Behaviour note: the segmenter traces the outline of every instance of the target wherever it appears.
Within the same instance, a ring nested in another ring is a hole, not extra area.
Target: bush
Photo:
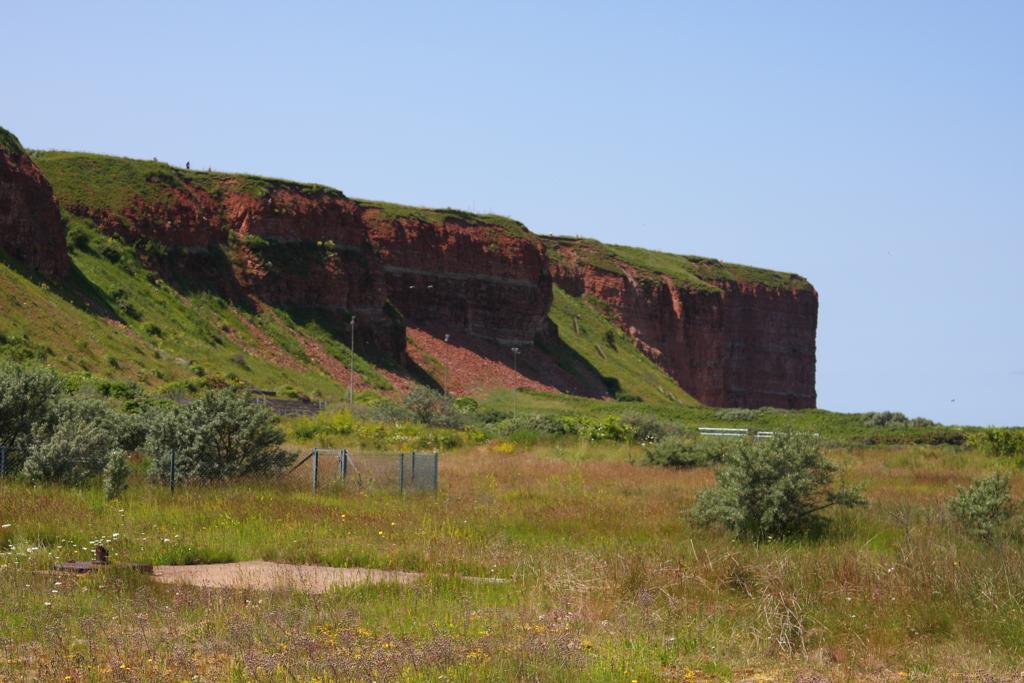
[[[708,463],[707,455],[698,442],[691,439],[679,436],[672,436],[647,444],[644,449],[647,461],[651,464],[668,467],[681,468],[695,467],[704,465]]]
[[[103,483],[104,493],[109,501],[119,497],[125,492],[130,471],[127,458],[123,450],[115,450],[109,456],[103,471]]]
[[[863,425],[871,427],[914,427],[921,428],[938,426],[934,421],[921,417],[910,419],[903,413],[890,411],[883,411],[881,412],[871,412],[863,414]]]
[[[285,438],[277,417],[265,406],[254,403],[249,396],[227,390],[221,390],[204,394],[198,401],[182,406],[173,406],[154,416],[144,448],[155,457],[151,467],[151,475],[163,480],[169,479],[172,453],[176,458],[177,475],[183,480],[207,481],[275,472],[290,463],[294,458],[280,447]]]
[[[702,466],[723,462],[728,455],[740,446],[739,440],[724,438],[705,438],[693,439],[677,435],[671,435],[645,446],[645,453],[648,463],[661,466],[682,468]]]
[[[694,510],[695,519],[702,524],[721,524],[741,536],[756,539],[780,537],[821,529],[826,521],[818,513],[836,505],[850,507],[867,504],[856,490],[832,487],[837,467],[825,459],[815,437],[779,433],[773,439],[754,442],[742,441],[727,455],[716,477],[716,486],[701,493]]]
[[[414,421],[414,415],[404,406],[385,398],[377,398],[365,404],[355,404],[354,409],[355,416],[364,420],[394,424],[406,423]]]
[[[114,446],[127,451],[133,451],[139,449],[145,441],[146,433],[146,418],[141,415],[116,412],[99,399],[74,397],[76,398],[63,398],[55,403],[51,416],[54,423],[65,422],[76,422],[97,425],[108,433]]]
[[[50,482],[74,485],[83,483],[100,474],[104,469],[116,445],[113,435],[104,424],[67,413],[57,422],[48,438],[38,438],[22,468],[22,473],[31,483]]]
[[[678,431],[671,426],[646,413],[636,412],[627,412],[620,418],[621,423],[632,431],[633,437],[637,442],[648,443],[660,440],[672,432]]]
[[[759,409],[741,408],[731,408],[716,411],[716,417],[721,420],[733,422],[736,421],[751,421],[761,416],[763,412]]]
[[[982,430],[973,435],[972,442],[978,448],[996,456],[1010,457],[1024,455],[1024,429],[1000,429],[992,428]]]
[[[7,472],[14,472],[23,464],[33,443],[33,428],[38,429],[39,424],[52,424],[52,413],[55,402],[61,391],[61,382],[53,371],[45,368],[25,367],[2,361],[0,365],[0,448],[7,449]]]
[[[989,477],[977,480],[968,489],[958,488],[958,494],[948,502],[949,511],[970,535],[989,540],[1014,514],[1016,506],[1011,497],[1009,476],[1004,473],[996,473]]]
[[[566,424],[560,419],[551,415],[529,414],[506,418],[496,425],[495,431],[500,436],[508,436],[515,434],[533,433],[535,442],[538,435],[547,437],[564,435],[568,433]]]
[[[453,400],[450,395],[441,394],[421,385],[417,385],[404,397],[403,405],[413,416],[416,421],[432,426],[454,428],[461,426],[462,420],[460,413],[456,409]]]

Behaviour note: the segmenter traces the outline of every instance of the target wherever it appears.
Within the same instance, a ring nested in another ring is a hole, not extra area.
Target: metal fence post
[[[316,493],[318,485],[318,458],[319,456],[318,449],[313,449],[312,474],[312,489],[313,493]]]
[[[7,447],[0,447],[0,478],[3,478],[6,474],[6,461]]]
[[[434,458],[433,465],[433,488],[436,493],[438,486],[438,459],[439,455],[437,449],[435,449],[433,454]]]
[[[416,486],[416,480],[415,480],[417,465],[417,455],[416,451],[412,451],[412,460],[410,474],[410,482],[414,490]]]
[[[172,450],[171,454],[170,471],[170,492],[173,497],[175,490],[176,468],[176,451]]]
[[[404,452],[400,454],[400,458],[399,463],[400,467],[399,478],[399,483],[400,493],[404,493],[404,472],[405,456]]]

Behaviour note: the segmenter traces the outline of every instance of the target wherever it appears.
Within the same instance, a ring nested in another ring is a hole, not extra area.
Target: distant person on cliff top
[[[188,160],[186,163],[186,170],[190,170],[190,163]]]

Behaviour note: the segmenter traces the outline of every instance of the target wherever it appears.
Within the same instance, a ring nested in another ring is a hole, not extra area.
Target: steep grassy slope
[[[635,398],[651,404],[663,404],[668,403],[684,405],[696,404],[695,400],[687,394],[661,369],[637,349],[633,341],[614,324],[605,313],[599,300],[592,297],[572,297],[556,286],[550,316],[558,329],[560,338],[576,358],[567,357],[556,348],[550,351],[564,368],[572,372],[577,358],[581,358],[603,376],[612,394],[619,399]]]
[[[282,311],[267,307],[244,310],[216,295],[202,291],[185,294],[172,288],[139,260],[133,249],[96,231],[89,220],[70,218],[69,238],[75,271],[65,284],[54,284],[35,279],[9,260],[0,264],[0,356],[41,359],[65,371],[80,371],[111,379],[135,381],[149,387],[192,389],[205,384],[242,382],[260,389],[329,399],[342,397],[346,388],[331,373],[332,359],[336,370],[349,362],[349,350],[314,320],[298,322]],[[390,382],[358,356],[356,365],[363,388],[390,389]]]

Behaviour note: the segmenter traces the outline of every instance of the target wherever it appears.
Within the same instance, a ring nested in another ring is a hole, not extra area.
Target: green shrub
[[[665,423],[650,414],[635,411],[623,414],[620,420],[623,425],[631,430],[633,439],[640,443],[648,443],[656,441],[678,431],[675,427]]]
[[[415,417],[406,407],[386,398],[375,397],[364,404],[355,404],[354,409],[355,416],[363,420],[395,424],[410,422],[414,421]]]
[[[145,440],[147,424],[146,417],[138,414],[121,413],[112,409],[103,401],[93,398],[75,396],[63,398],[55,402],[50,418],[52,423],[69,422],[98,425],[109,435],[113,446],[128,451],[138,450]]]
[[[974,445],[980,449],[997,456],[1011,457],[1024,455],[1024,429],[991,428],[982,430],[974,434],[971,440]]]
[[[6,362],[0,362],[0,447],[7,450],[7,472],[14,472],[22,465],[33,443],[33,429],[42,424],[51,424],[54,405],[62,389],[60,381],[55,373],[47,368],[25,367]]]
[[[59,420],[48,437],[39,437],[22,468],[22,475],[32,483],[49,482],[73,485],[81,484],[101,474],[116,445],[112,433],[100,422],[90,421],[69,413]]]
[[[762,415],[761,409],[739,408],[731,408],[716,411],[716,418],[720,420],[733,422],[734,421],[751,421],[756,419]]]
[[[479,404],[477,400],[471,397],[459,397],[454,399],[454,405],[456,410],[463,415],[474,415],[478,413],[479,409]]]
[[[163,480],[169,479],[172,454],[176,457],[177,474],[181,479],[205,481],[271,473],[283,468],[294,458],[281,448],[285,438],[277,417],[265,406],[254,403],[249,396],[225,389],[205,394],[195,402],[182,406],[172,406],[158,413],[152,419],[144,449],[153,456],[151,475]]]
[[[127,484],[130,471],[127,458],[123,450],[115,450],[109,456],[103,471],[103,484],[104,492],[108,500],[112,500],[121,496],[127,488]]]
[[[645,445],[645,455],[648,463],[661,466],[681,468],[702,466],[723,462],[729,454],[741,446],[740,440],[725,438],[702,438],[694,439],[679,435],[671,435],[659,440]]]
[[[647,462],[654,465],[678,468],[684,468],[701,466],[707,464],[707,455],[697,442],[692,439],[680,436],[671,436],[647,444],[644,448]]]
[[[890,411],[884,411],[880,412],[869,412],[864,414],[862,422],[865,426],[874,427],[912,427],[921,428],[938,426],[934,421],[921,417],[910,419],[903,413]]]
[[[958,494],[948,502],[949,511],[970,535],[989,540],[1014,514],[1016,506],[1011,497],[1009,476],[1004,473],[996,473],[989,477],[977,480],[967,488],[958,488]]]
[[[778,433],[773,439],[753,442],[743,440],[726,457],[716,476],[716,485],[700,494],[693,513],[696,520],[705,525],[720,524],[742,537],[757,539],[786,536],[821,529],[825,522],[819,512],[837,505],[849,507],[867,504],[857,491],[832,486],[837,467],[824,458],[817,439],[807,436]]]
[[[504,419],[495,425],[494,431],[496,435],[506,437],[515,434],[533,433],[535,442],[537,437],[546,437],[559,436],[574,432],[567,431],[567,424],[559,418],[551,415],[525,414]]]
[[[421,385],[417,385],[403,398],[403,405],[412,415],[416,421],[432,426],[454,428],[461,426],[462,422],[461,414],[457,411],[451,396],[439,393]]]

